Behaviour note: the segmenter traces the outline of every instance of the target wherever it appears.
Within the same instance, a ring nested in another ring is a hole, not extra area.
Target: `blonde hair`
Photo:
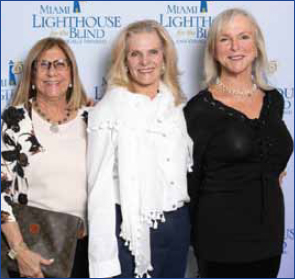
[[[221,67],[219,63],[215,58],[216,46],[216,42],[217,38],[221,32],[223,27],[236,16],[241,15],[247,18],[253,26],[255,30],[255,42],[257,50],[257,57],[253,63],[252,68],[253,82],[259,87],[263,89],[268,89],[272,88],[267,84],[267,79],[266,77],[268,62],[263,35],[261,30],[257,22],[252,15],[243,9],[233,8],[224,11],[217,16],[214,20],[209,32],[205,50],[204,66],[204,70],[205,78],[204,85],[207,87],[216,82],[221,73]]]
[[[36,96],[36,92],[32,88],[35,73],[34,64],[37,59],[43,54],[43,52],[53,48],[53,47],[57,47],[62,50],[69,61],[71,72],[71,78],[72,88],[69,88],[67,94],[66,94],[68,106],[71,108],[79,108],[83,105],[86,105],[87,99],[86,94],[79,77],[77,63],[73,52],[66,42],[60,38],[56,38],[48,37],[37,42],[32,48],[29,52],[25,61],[22,76],[12,100],[10,105],[16,106],[22,104],[28,105],[30,99]]]
[[[165,70],[161,78],[164,83],[168,86],[174,95],[175,103],[177,105],[183,102],[184,100],[178,79],[179,72],[177,66],[177,53],[173,42],[167,31],[157,22],[153,20],[142,20],[144,21],[139,21],[129,24],[120,34],[113,47],[111,57],[111,63],[107,78],[109,87],[116,86],[120,86],[130,88],[131,81],[126,69],[127,45],[127,39],[133,34],[148,32],[156,32],[160,39],[163,45],[164,55],[164,68]]]

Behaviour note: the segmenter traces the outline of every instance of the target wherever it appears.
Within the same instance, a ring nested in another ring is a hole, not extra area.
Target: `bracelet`
[[[15,247],[10,249],[8,253],[8,256],[13,260],[17,259],[16,258],[16,257],[20,251],[28,248],[25,242],[20,242],[20,243],[15,246]]]

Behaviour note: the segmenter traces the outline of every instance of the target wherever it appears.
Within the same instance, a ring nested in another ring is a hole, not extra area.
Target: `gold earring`
[[[163,63],[161,67],[161,75],[164,75],[166,70],[165,64]]]
[[[127,65],[124,65],[124,69],[125,73],[129,74],[127,73],[129,73],[129,69]]]

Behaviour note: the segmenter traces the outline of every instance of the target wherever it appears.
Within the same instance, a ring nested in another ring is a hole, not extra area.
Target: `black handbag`
[[[30,206],[15,204],[13,207],[13,212],[19,225],[24,241],[28,246],[30,250],[40,254],[44,258],[49,259],[54,258],[54,262],[48,266],[42,266],[42,271],[45,277],[50,278],[68,278],[70,277],[74,261],[78,235],[83,225],[83,221],[81,218],[71,215],[63,213],[46,210]],[[3,233],[1,233],[1,265],[11,271],[18,272],[18,265],[16,260],[12,260],[8,255],[10,249]]]

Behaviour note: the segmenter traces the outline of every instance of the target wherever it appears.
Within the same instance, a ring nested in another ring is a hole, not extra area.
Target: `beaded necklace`
[[[220,81],[222,80],[218,80],[216,84],[220,86],[221,86],[222,90],[234,96],[239,97],[245,98],[246,97],[253,97],[253,96],[257,89],[257,85],[254,83],[252,86],[251,90],[240,90],[232,89],[227,86]]]
[[[62,124],[67,122],[68,121],[71,114],[71,110],[67,108],[66,110],[65,108],[65,116],[61,119],[55,122],[50,119],[41,109],[37,101],[35,99],[33,103],[33,104],[36,110],[41,117],[51,124],[50,128],[50,132],[51,131],[55,133],[57,133],[59,132],[59,128],[58,126]]]

